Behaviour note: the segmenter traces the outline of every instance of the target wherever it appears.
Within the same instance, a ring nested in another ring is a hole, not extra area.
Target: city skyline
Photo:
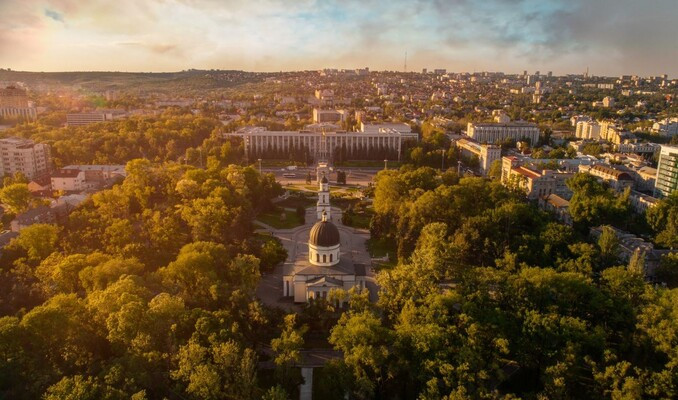
[[[164,72],[188,69],[234,69],[256,71],[309,70],[325,68],[368,68],[376,70],[403,70],[406,51],[408,71],[443,68],[453,71],[502,71],[511,73],[552,71],[556,74],[582,73],[588,68],[592,75],[678,75],[678,46],[672,24],[678,14],[678,2],[657,0],[650,7],[639,2],[606,0],[594,2],[538,1],[526,0],[389,2],[388,7],[372,1],[300,1],[290,8],[288,1],[268,0],[253,2],[225,2],[206,0],[156,0],[145,2],[125,0],[114,3],[98,0],[84,3],[72,0],[25,1],[9,0],[0,4],[0,67],[33,71],[143,71]]]

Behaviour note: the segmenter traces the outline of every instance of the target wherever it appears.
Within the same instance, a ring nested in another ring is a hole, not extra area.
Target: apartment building
[[[61,169],[54,172],[51,177],[51,186],[52,190],[55,190],[67,192],[82,191],[86,189],[85,172],[74,169]]]
[[[659,160],[657,169],[657,173],[655,185],[655,196],[660,197],[668,196],[669,194],[678,189],[678,147],[662,145],[659,155]]]
[[[31,140],[21,138],[12,137],[8,138],[0,139],[0,176],[8,175],[12,175],[19,172],[25,175],[29,180],[49,173],[51,169],[51,163],[50,148],[47,144],[36,143]]]
[[[579,168],[579,172],[586,172],[608,183],[610,187],[618,191],[622,191],[627,188],[633,188],[635,182],[633,177],[630,172],[624,171],[607,165],[597,164],[592,166],[582,165]]]
[[[476,156],[479,161],[480,169],[483,175],[487,175],[492,164],[495,160],[499,160],[501,157],[501,149],[499,146],[487,144],[481,144],[469,139],[458,139],[455,144],[462,154],[467,157]]]
[[[580,121],[576,123],[575,137],[580,139],[595,140],[600,140],[600,132],[601,128],[599,123],[595,121]]]
[[[468,123],[466,135],[477,142],[482,143],[494,143],[509,138],[517,141],[529,139],[532,144],[536,144],[539,139],[540,132],[536,124],[532,123],[516,121],[517,122],[501,123]]]
[[[67,114],[67,126],[81,126],[113,120],[113,113],[73,113],[71,114]]]
[[[555,181],[553,174],[547,173],[553,171],[545,171],[542,173],[533,169],[520,165],[518,158],[510,156],[508,157],[502,157],[502,176],[501,181],[506,186],[518,188],[525,192],[527,199],[536,200],[554,193],[555,191]]]

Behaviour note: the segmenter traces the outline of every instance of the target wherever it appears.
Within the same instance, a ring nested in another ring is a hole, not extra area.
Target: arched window
[[[316,253],[316,262],[320,262],[319,255],[319,253]]]
[[[330,254],[330,262],[333,262],[333,254]]]
[[[324,253],[323,258],[323,263],[326,263],[326,256]]]

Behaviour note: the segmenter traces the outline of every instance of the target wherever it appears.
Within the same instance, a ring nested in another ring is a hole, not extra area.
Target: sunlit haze
[[[0,5],[0,67],[33,71],[115,70],[120,71],[174,71],[191,68],[237,69],[256,71],[269,71],[368,67],[373,70],[404,70],[407,51],[407,70],[446,68],[451,71],[493,71],[520,72],[524,69],[550,71],[557,74],[582,73],[588,67],[592,74],[612,76],[622,74],[656,75],[665,73],[675,77],[678,73],[678,44],[675,25],[678,14],[678,1],[588,0],[389,1],[381,2],[366,0],[325,1],[305,0],[298,1],[136,0],[1,0]]]

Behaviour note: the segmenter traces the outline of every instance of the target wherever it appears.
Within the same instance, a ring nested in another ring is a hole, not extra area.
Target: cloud
[[[44,11],[44,15],[53,20],[59,22],[65,22],[62,14],[50,9],[45,9]]]
[[[408,65],[410,69],[441,67],[450,70],[486,70],[521,71],[527,67],[559,73],[581,72],[588,66],[596,73],[614,75],[622,73],[678,75],[678,48],[674,22],[678,16],[678,0],[654,0],[651,6],[635,0],[395,0],[386,3],[376,0],[165,0],[40,0],[0,0],[0,62],[16,69],[49,70],[71,69],[176,70],[194,67],[277,71],[282,69],[349,68],[368,66],[373,69],[402,69],[405,50],[409,53]],[[31,48],[30,57],[19,50]]]

